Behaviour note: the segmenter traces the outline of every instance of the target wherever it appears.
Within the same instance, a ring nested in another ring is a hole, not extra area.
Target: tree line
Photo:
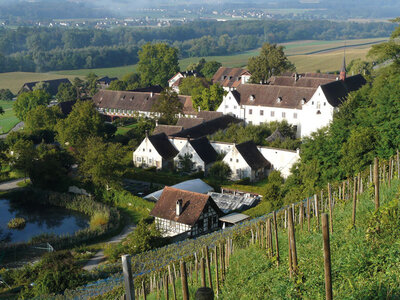
[[[307,39],[325,40],[382,37],[389,36],[394,27],[391,23],[363,23],[320,21],[263,21],[231,21],[227,22],[207,21],[198,21],[166,28],[117,28],[110,30],[27,27],[20,27],[16,29],[0,28],[0,72],[21,71],[47,71],[65,69],[111,67],[137,63],[137,49],[149,42],[164,42],[178,49],[180,57],[187,57],[231,54],[260,47],[264,42],[275,43]]]

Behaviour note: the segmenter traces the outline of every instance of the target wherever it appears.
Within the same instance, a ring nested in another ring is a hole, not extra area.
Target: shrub
[[[90,222],[90,226],[93,230],[95,228],[104,226],[108,224],[109,220],[109,214],[107,214],[103,212],[96,212],[91,218]]]
[[[9,221],[7,226],[11,229],[23,229],[26,225],[26,220],[23,218],[14,218]]]
[[[232,174],[232,170],[230,169],[229,165],[222,161],[217,161],[210,169],[209,174],[211,177],[222,182],[227,180],[231,175]]]

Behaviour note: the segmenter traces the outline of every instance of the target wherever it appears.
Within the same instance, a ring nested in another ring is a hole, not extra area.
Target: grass
[[[119,126],[117,129],[116,134],[120,134],[122,135],[126,133],[130,130],[137,126],[137,123],[133,124],[131,124],[124,126]]]
[[[16,117],[12,107],[14,102],[12,101],[4,101],[0,100],[0,105],[3,109],[4,110],[4,114],[0,115],[0,132],[1,134],[9,132],[16,124],[20,122],[18,118]],[[0,81],[1,83],[1,78]]]
[[[374,208],[371,191],[362,195],[357,208],[356,228],[351,227],[352,201],[336,205],[334,212],[333,226],[334,230],[331,236],[331,250],[333,289],[333,297],[339,299],[397,299],[400,295],[400,275],[398,257],[398,238],[399,231],[397,214],[400,208],[398,199],[399,183],[396,179],[390,188],[383,185],[381,191],[381,208],[378,214],[373,214]],[[288,268],[288,261],[287,232],[283,229],[279,230],[280,252],[281,259],[279,269],[273,259],[268,259],[264,250],[256,246],[239,250],[233,255],[220,299],[324,299],[325,294],[322,244],[322,233],[316,229],[315,220],[312,220],[312,231],[308,232],[305,225],[304,230],[296,227],[296,239],[298,258],[298,274],[294,279],[289,279]],[[379,230],[376,229],[378,218],[380,221]]]
[[[21,89],[24,83],[29,82],[56,79],[67,77],[71,80],[76,76],[66,76],[65,74],[45,73],[21,72],[12,72],[8,73],[0,73],[0,89],[10,89],[15,95]]]

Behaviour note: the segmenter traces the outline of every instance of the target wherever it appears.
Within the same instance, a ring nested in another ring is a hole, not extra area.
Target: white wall
[[[303,111],[301,119],[302,126],[301,129],[301,137],[305,137],[316,131],[321,128],[328,125],[333,119],[333,115],[335,108],[329,104],[325,95],[320,86],[317,90],[311,99],[303,106]]]
[[[143,165],[150,167],[156,165],[157,169],[161,169],[163,165],[162,157],[161,156],[156,150],[152,144],[147,137],[142,141],[142,142],[138,148],[134,151],[133,156],[133,160],[135,167],[139,167]]]
[[[185,157],[183,156],[186,154],[191,154],[192,156],[191,160],[194,164],[193,168],[199,171],[201,171],[199,170],[205,171],[206,167],[204,162],[197,153],[189,142],[186,140],[184,145],[178,154],[174,159],[175,166],[179,161],[179,156]]]
[[[295,163],[300,159],[300,155],[299,151],[295,151],[280,149],[273,148],[260,146],[258,148],[262,154],[272,165],[272,169],[280,171],[283,177],[286,178],[291,174],[290,170],[294,163]]]
[[[254,179],[252,175],[251,169],[250,167],[235,147],[233,147],[230,152],[229,151],[225,157],[224,157],[223,161],[229,165],[232,171],[232,176],[230,177],[234,180],[237,180],[248,177],[253,181]]]
[[[225,115],[230,114],[238,118],[243,118],[242,113],[241,107],[240,106],[233,95],[231,91],[228,94],[222,98],[224,99],[216,111],[221,112]]]
[[[186,144],[187,142],[187,139],[185,138],[170,138],[169,140],[175,147],[179,152]]]
[[[234,143],[220,142],[211,142],[210,140],[210,143],[217,153],[223,153],[228,154],[226,153],[230,152],[234,145]]]

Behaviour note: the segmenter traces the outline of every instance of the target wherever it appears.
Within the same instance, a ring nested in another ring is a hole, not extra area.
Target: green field
[[[119,126],[117,129],[116,134],[120,134],[122,135],[126,133],[130,130],[137,126],[136,122],[135,124],[132,124],[124,126]]]
[[[16,117],[12,108],[13,102],[14,101],[1,101],[0,99],[0,105],[3,109],[5,112],[4,114],[0,116],[0,134],[6,133],[12,129],[16,124],[20,122],[18,118]]]

